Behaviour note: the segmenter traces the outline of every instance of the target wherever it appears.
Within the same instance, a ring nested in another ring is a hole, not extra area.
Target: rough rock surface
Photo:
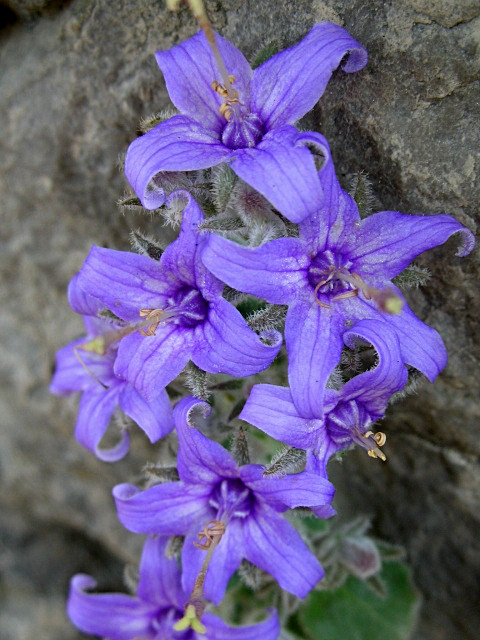
[[[47,390],[55,350],[81,332],[80,321],[67,309],[65,287],[93,243],[126,249],[129,229],[139,221],[119,214],[114,203],[125,187],[117,160],[136,133],[139,119],[169,104],[166,91],[152,54],[156,48],[167,48],[197,30],[187,11],[173,16],[156,0],[72,0],[71,2],[0,2],[0,101],[1,279],[0,416],[1,537],[0,628],[4,640],[79,638],[64,616],[64,596],[69,576],[79,569],[98,576],[104,587],[119,586],[122,563],[133,556],[138,540],[126,535],[116,520],[109,491],[113,484],[136,472],[154,454],[141,435],[135,437],[129,459],[111,466],[96,461],[72,439],[76,400],[51,398]],[[215,27],[251,56],[272,37],[287,45],[297,41],[317,20],[328,19],[344,25],[370,51],[369,67],[356,75],[336,74],[310,119],[331,141],[337,168],[345,186],[359,169],[370,174],[377,208],[429,213],[450,212],[474,231],[478,195],[480,6],[478,0],[378,0],[274,1],[211,0],[208,4]],[[477,256],[455,259],[451,245],[429,253],[419,262],[433,272],[430,284],[409,297],[417,315],[440,331],[449,349],[450,364],[434,386],[424,384],[418,394],[392,406],[383,426],[389,436],[387,465],[356,452],[335,469],[342,509],[371,513],[378,534],[405,545],[424,604],[417,640],[478,639],[478,541],[480,481],[479,456],[479,305]]]

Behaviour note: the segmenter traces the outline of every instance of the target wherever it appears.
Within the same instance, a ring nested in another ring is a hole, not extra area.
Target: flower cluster
[[[432,382],[446,364],[446,350],[438,333],[417,319],[392,281],[418,254],[445,242],[453,233],[461,235],[460,257],[472,251],[473,235],[448,215],[406,215],[388,210],[361,219],[355,201],[339,186],[327,140],[316,132],[300,132],[293,124],[314,106],[339,63],[347,73],[362,69],[368,54],[342,27],[324,22],[314,27],[301,43],[273,56],[253,72],[242,54],[224,38],[202,33],[156,56],[172,100],[179,112],[134,141],[127,152],[125,172],[144,208],[173,207],[182,212],[179,237],[164,250],[144,255],[94,247],[69,287],[69,303],[85,320],[86,336],[59,351],[51,390],[56,393],[82,392],[76,432],[77,440],[106,462],[124,457],[130,445],[125,427],[118,445],[108,451],[99,447],[116,407],[139,425],[153,443],[175,429],[178,440],[177,462],[174,477],[143,489],[130,484],[119,484],[113,491],[119,519],[133,533],[148,534],[140,566],[137,596],[87,593],[96,584],[85,574],[72,579],[68,608],[71,619],[81,630],[116,640],[184,638],[278,638],[279,624],[276,613],[257,625],[232,628],[204,609],[208,603],[220,604],[233,573],[245,562],[269,574],[281,588],[303,599],[325,574],[315,554],[284,514],[301,507],[321,518],[332,517],[334,488],[327,478],[327,461],[334,454],[357,443],[373,458],[387,459],[382,450],[386,436],[372,427],[384,414],[391,396],[405,386],[409,367],[420,371]],[[249,461],[248,451],[240,460],[211,438],[210,406],[203,398],[183,396],[172,409],[167,390],[191,360],[198,375],[219,374],[243,378],[269,369],[283,345],[278,321],[253,329],[234,303],[244,293],[263,299],[260,316],[282,317],[276,305],[288,306],[284,332],[289,385],[254,384],[244,405],[235,415],[303,455],[304,469],[276,475]],[[168,193],[164,172],[204,170],[220,163],[230,164],[234,183],[259,192],[271,209],[265,225],[273,216],[285,233],[256,245],[241,231],[208,234],[208,222],[187,186]],[[182,567],[165,553],[168,536],[183,536]],[[341,366],[346,357],[360,361],[349,369]]]

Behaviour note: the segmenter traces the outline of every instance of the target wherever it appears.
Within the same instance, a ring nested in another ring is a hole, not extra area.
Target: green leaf
[[[311,593],[305,605],[299,610],[298,618],[305,633],[313,640],[340,640],[406,640],[410,637],[416,622],[419,600],[416,592],[411,582],[409,569],[405,565],[393,562],[384,564],[380,576],[386,587],[386,597],[382,598],[375,594],[370,587],[357,578],[350,577],[342,587],[333,591],[320,591]]]

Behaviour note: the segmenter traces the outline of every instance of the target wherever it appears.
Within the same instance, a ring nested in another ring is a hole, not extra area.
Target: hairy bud
[[[245,431],[241,425],[236,430],[233,436],[232,444],[231,448],[231,452],[235,461],[237,465],[242,466],[250,463],[250,459],[249,448],[247,439]]]
[[[270,464],[266,468],[263,475],[266,476],[275,476],[298,472],[304,467],[306,459],[306,455],[305,451],[294,447],[284,447],[279,449],[272,458]]]
[[[379,551],[371,539],[364,536],[347,537],[342,540],[339,546],[339,560],[352,574],[361,579],[364,580],[379,572],[381,568],[381,559]]]
[[[179,480],[177,468],[172,466],[164,466],[153,463],[146,463],[142,470],[143,473],[146,477],[150,485],[171,482],[175,482]]]
[[[168,558],[179,557],[182,551],[185,537],[180,535],[174,535],[169,538],[166,547],[165,553]]]
[[[225,213],[210,217],[197,227],[202,231],[235,231],[244,227],[242,220],[234,213]]]
[[[138,230],[132,230],[130,234],[130,239],[132,247],[136,252],[142,255],[145,255],[155,260],[159,260],[163,251],[159,244],[150,236],[148,236],[137,229]]]
[[[140,130],[144,133],[149,131],[156,126],[162,122],[178,114],[177,110],[172,108],[168,108],[161,111],[141,119],[139,126]]]
[[[350,193],[355,201],[359,211],[360,218],[364,218],[372,213],[372,202],[373,200],[371,184],[370,182],[364,173],[358,171],[352,182]]]
[[[273,40],[264,45],[257,53],[254,57],[251,64],[253,70],[275,55],[280,49],[277,41]]]
[[[248,561],[244,559],[240,565],[238,572],[239,572],[239,576],[246,586],[255,591],[256,591],[272,580],[270,576],[265,572]]]
[[[208,401],[211,396],[209,389],[209,374],[197,367],[193,362],[189,362],[184,371],[184,384],[192,393],[196,397]]]
[[[397,276],[393,280],[394,284],[403,290],[410,288],[418,288],[419,286],[423,286],[428,282],[431,277],[431,274],[428,269],[413,264],[409,266]]]
[[[216,209],[219,213],[227,211],[232,192],[238,180],[237,176],[230,167],[230,166],[224,163],[213,168],[211,174],[213,198]]]

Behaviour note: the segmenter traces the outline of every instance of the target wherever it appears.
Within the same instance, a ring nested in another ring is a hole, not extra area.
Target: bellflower
[[[265,384],[255,385],[239,418],[249,422],[277,440],[300,449],[307,450],[307,470],[317,472],[326,478],[326,467],[329,457],[355,443],[367,449],[371,456],[385,458],[379,448],[386,437],[380,432],[374,435],[370,430],[371,425],[384,414],[390,396],[406,384],[407,372],[402,360],[400,345],[396,332],[387,325],[374,320],[360,320],[353,329],[345,332],[343,338],[347,345],[354,346],[355,338],[359,337],[371,343],[379,355],[378,363],[373,369],[353,377],[340,390],[326,389],[324,400],[324,411],[315,417],[305,416],[296,408],[289,388]]]
[[[238,176],[258,190],[287,218],[297,222],[314,211],[322,196],[313,156],[306,147],[307,141],[292,125],[313,107],[323,93],[331,75],[348,53],[348,58],[343,65],[343,71],[352,72],[362,69],[367,61],[367,52],[341,27],[327,22],[315,26],[300,43],[275,55],[253,71],[241,52],[225,39],[216,34],[216,44],[234,84],[230,91],[218,83],[220,72],[203,31],[169,50],[156,52],[156,59],[164,75],[170,98],[181,114],[166,120],[132,143],[127,152],[125,170],[128,179],[145,208],[153,209],[163,204],[164,192],[155,187],[154,176],[161,171],[181,171],[207,168],[227,161]]]
[[[93,634],[111,640],[165,640],[169,639],[182,640],[256,640],[260,637],[264,640],[276,640],[279,633],[279,622],[275,612],[266,620],[257,624],[243,627],[230,627],[216,616],[208,612],[203,614],[202,623],[206,629],[206,634],[196,632],[192,629],[180,632],[173,630],[174,624],[182,618],[184,607],[189,598],[182,588],[180,572],[176,559],[165,557],[165,538],[150,537],[146,540],[139,569],[139,579],[136,597],[118,593],[104,593],[96,594],[85,591],[96,586],[95,580],[85,574],[77,574],[71,581],[67,607],[69,617],[78,629],[86,633]]]
[[[116,375],[126,379],[149,400],[158,396],[166,385],[180,373],[190,359],[200,368],[211,373],[224,373],[239,377],[251,375],[268,367],[277,354],[281,343],[281,335],[273,330],[263,336],[272,344],[264,344],[258,335],[249,328],[239,311],[222,297],[223,284],[206,269],[200,259],[200,253],[206,238],[196,230],[204,215],[188,192],[176,191],[169,197],[174,198],[184,197],[186,201],[179,237],[165,250],[159,261],[140,255],[97,247],[93,247],[78,276],[78,285],[86,294],[93,295],[107,308],[125,322],[130,324],[131,331],[120,340],[114,367]]]
[[[102,460],[112,462],[120,459],[127,453],[129,446],[129,433],[124,430],[118,445],[108,450],[100,447],[100,443],[107,430],[111,418],[117,407],[135,421],[153,443],[173,430],[174,426],[172,408],[165,390],[149,402],[128,382],[114,373],[114,366],[117,350],[116,345],[110,345],[102,354],[88,349],[98,336],[115,329],[112,321],[96,317],[103,305],[96,298],[84,294],[78,287],[76,275],[69,285],[69,301],[74,310],[84,315],[86,337],[69,344],[58,351],[56,358],[56,368],[50,388],[51,392],[62,395],[77,391],[82,392],[75,432],[75,436],[78,441]]]
[[[316,418],[322,414],[325,383],[340,358],[344,333],[363,318],[375,319],[393,330],[398,337],[403,361],[421,371],[432,381],[446,364],[447,356],[443,341],[437,332],[420,321],[405,304],[401,305],[403,298],[390,280],[406,268],[417,255],[445,242],[452,234],[460,233],[463,243],[455,255],[466,256],[474,246],[473,234],[448,215],[407,215],[391,211],[383,211],[361,220],[355,202],[339,185],[332,163],[328,163],[321,175],[325,198],[315,214],[299,224],[299,238],[283,238],[272,240],[257,248],[244,247],[212,234],[203,255],[203,262],[213,273],[238,290],[258,296],[271,303],[288,304],[285,333],[289,364],[289,382],[294,402],[303,417]],[[388,313],[381,308],[383,298],[386,305],[393,301],[396,313]]]
[[[180,534],[186,536],[183,551],[183,584],[186,591],[191,591],[205,553],[192,545],[201,529],[214,519],[224,523],[226,530],[212,557],[205,583],[205,597],[215,603],[220,602],[230,578],[244,558],[268,572],[276,579],[281,587],[302,599],[325,574],[313,553],[309,551],[298,532],[280,514],[289,507],[327,505],[332,500],[334,488],[328,481],[314,473],[306,472],[278,477],[263,477],[263,466],[251,464],[238,467],[230,454],[219,444],[210,440],[191,425],[192,409],[198,408],[209,409],[207,404],[191,397],[180,401],[174,409],[174,414],[179,443],[178,458],[178,471],[181,481],[158,485],[142,491],[129,484],[118,485],[114,490],[119,519],[126,528],[137,533]]]

